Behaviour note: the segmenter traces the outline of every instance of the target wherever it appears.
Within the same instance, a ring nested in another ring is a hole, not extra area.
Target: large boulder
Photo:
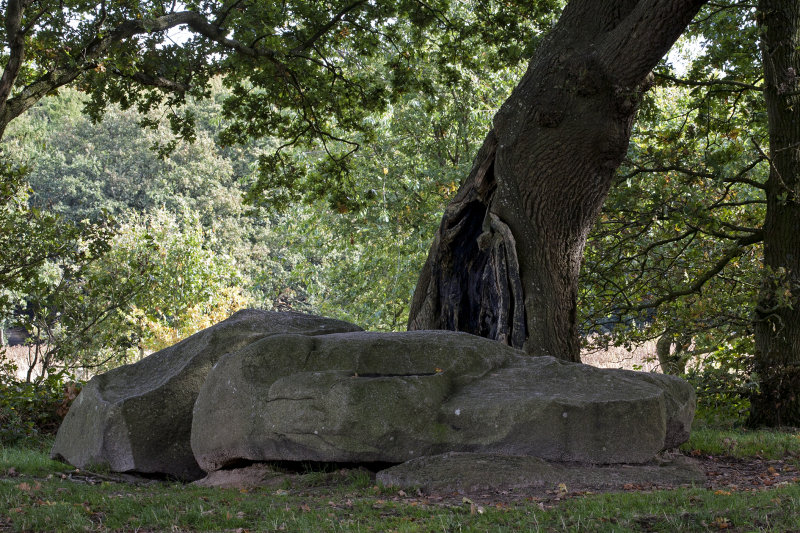
[[[166,475],[186,480],[198,479],[204,475],[193,456],[190,445],[192,409],[199,390],[212,366],[225,354],[242,348],[265,337],[278,333],[316,335],[361,330],[358,326],[341,321],[297,313],[281,313],[258,310],[242,310],[224,321],[197,333],[175,345],[155,353],[134,364],[123,366],[92,378],[86,385],[71,407],[57,434],[51,456],[81,468],[102,464],[113,471]],[[224,425],[217,430],[224,431]]]
[[[694,410],[694,391],[685,381],[669,376],[603,369],[563,362],[550,357],[532,357],[500,343],[462,333],[439,331],[418,331],[403,333],[347,333],[317,337],[278,335],[264,338],[222,358],[208,376],[195,403],[191,442],[197,461],[206,472],[260,461],[399,462],[452,451],[538,457],[556,461],[599,463],[643,463],[653,458],[660,450],[677,445],[688,434]]]

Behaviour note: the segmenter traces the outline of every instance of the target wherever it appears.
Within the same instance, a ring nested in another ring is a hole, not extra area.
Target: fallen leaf
[[[407,493],[405,491],[401,490],[399,490],[397,494],[402,497],[406,497],[407,495]]]
[[[302,511],[306,512],[310,512],[311,510],[310,506],[307,504],[303,504],[299,507]]]
[[[714,521],[713,526],[719,529],[727,529],[731,527],[731,523],[729,522],[727,518],[721,517],[717,517]]]

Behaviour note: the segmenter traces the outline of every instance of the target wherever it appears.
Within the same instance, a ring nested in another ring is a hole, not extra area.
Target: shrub
[[[63,371],[53,372],[38,380],[30,382],[18,379],[15,374],[16,366],[2,356],[4,352],[0,352],[0,445],[7,446],[34,440],[56,432],[72,401],[80,390],[80,385]]]
[[[697,404],[696,419],[700,425],[721,428],[741,427],[747,421],[750,405],[750,398],[757,387],[751,372],[752,357],[748,354],[752,348],[752,339],[743,339],[734,346],[723,346],[705,357],[700,365],[689,368],[685,377],[695,388],[697,395]]]

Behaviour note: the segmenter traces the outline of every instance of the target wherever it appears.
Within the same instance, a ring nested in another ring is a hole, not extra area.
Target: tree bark
[[[418,282],[410,310],[409,329],[454,329],[496,339],[536,355],[548,355],[579,362],[579,340],[576,322],[577,284],[585,241],[610,187],[612,177],[625,154],[639,100],[649,84],[650,73],[706,0],[571,0],[556,25],[530,61],[526,74],[498,113],[470,174],[447,209]]]
[[[656,342],[656,353],[661,370],[664,374],[677,375],[679,376],[685,373],[686,366],[690,354],[688,351],[691,345],[692,339],[690,335],[683,334],[679,335],[668,327]]]
[[[760,390],[752,397],[750,420],[751,425],[800,426],[800,195],[800,79],[800,2],[793,0],[760,0],[758,18],[761,31],[762,60],[764,69],[764,92],[768,115],[770,151],[770,173],[766,185],[767,208],[764,226],[764,255],[765,275],[756,314],[754,369]]]

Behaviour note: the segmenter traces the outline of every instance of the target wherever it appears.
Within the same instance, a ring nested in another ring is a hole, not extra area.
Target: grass
[[[408,491],[376,486],[362,469],[347,474],[308,472],[280,488],[262,488],[251,490],[217,489],[163,482],[137,486],[111,482],[91,484],[79,481],[71,468],[49,460],[41,449],[0,448],[0,531],[101,531],[105,532],[202,531],[324,531],[347,532],[388,531],[406,532],[627,531],[800,531],[800,484],[789,484],[766,490],[738,491],[695,488],[647,492],[630,491],[602,494],[573,494],[560,501],[530,498],[520,500],[473,503],[450,497],[450,503],[436,503]],[[794,457],[800,447],[800,438],[794,433],[767,431],[740,432],[703,429],[694,434],[686,448],[711,454],[718,453],[769,458]]]
[[[756,457],[764,459],[800,458],[800,431],[748,430],[721,430],[704,428],[693,430],[688,442],[681,446],[681,450],[687,452],[696,451],[710,455],[724,455],[736,457]]]
[[[308,491],[302,488],[243,491],[228,489],[204,489],[190,486],[161,483],[146,487],[106,483],[95,485],[78,484],[55,476],[49,479],[30,479],[21,477],[0,479],[0,518],[1,531],[5,527],[13,531],[445,531],[475,532],[481,531],[704,531],[719,529],[755,531],[786,531],[800,528],[800,486],[793,485],[762,492],[734,493],[693,489],[641,493],[631,492],[583,496],[566,500],[553,506],[530,500],[508,506],[502,503],[474,506],[467,503],[435,506],[418,497],[401,497],[398,492],[379,488],[332,487],[324,491]]]
[[[11,469],[18,474],[29,476],[45,476],[71,470],[69,466],[49,459],[43,446],[38,446],[34,448],[24,447],[0,447],[0,475],[8,473]]]

